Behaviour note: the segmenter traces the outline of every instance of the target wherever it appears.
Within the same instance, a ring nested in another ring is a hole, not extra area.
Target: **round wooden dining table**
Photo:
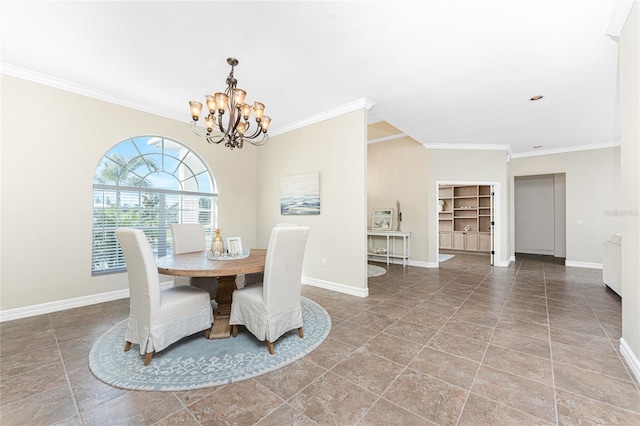
[[[258,273],[264,271],[267,249],[250,249],[250,256],[241,259],[215,260],[209,259],[206,251],[179,254],[162,257],[156,260],[158,272],[165,275],[191,277],[195,278],[218,277],[218,289],[214,296],[219,308],[214,313],[214,319],[213,328],[210,334],[210,339],[230,337],[231,329],[229,319],[233,292],[236,288],[236,276],[244,274]]]

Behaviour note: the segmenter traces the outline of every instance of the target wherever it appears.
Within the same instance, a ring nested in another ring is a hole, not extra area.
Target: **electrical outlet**
[[[584,225],[584,221],[582,220],[576,220],[575,222],[576,226],[582,226]]]
[[[322,267],[326,267],[327,265],[327,263],[326,258],[322,258],[321,261],[321,265]]]

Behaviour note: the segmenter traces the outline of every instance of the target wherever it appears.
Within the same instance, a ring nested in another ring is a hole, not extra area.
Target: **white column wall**
[[[367,113],[365,108],[272,137],[269,143],[260,148],[258,159],[258,186],[257,190],[258,208],[258,245],[266,247],[272,227],[278,222],[291,222],[311,227],[306,249],[303,270],[303,282],[360,296],[367,296],[366,251],[366,137]],[[284,216],[280,214],[280,190],[281,176],[318,172],[320,176],[320,215]]]

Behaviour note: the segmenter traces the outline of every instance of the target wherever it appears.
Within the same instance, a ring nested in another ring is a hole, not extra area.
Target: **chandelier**
[[[252,106],[245,102],[246,91],[236,87],[238,82],[234,77],[234,67],[238,65],[238,59],[228,57],[227,62],[231,67],[231,71],[226,81],[227,87],[224,93],[218,92],[213,95],[205,95],[208,114],[204,117],[206,132],[196,126],[202,112],[203,104],[196,101],[189,101],[192,119],[190,124],[193,131],[197,136],[206,138],[209,143],[218,144],[224,141],[227,148],[242,148],[245,141],[257,146],[263,145],[269,139],[267,132],[271,121],[270,117],[264,115],[265,104],[255,101]],[[249,117],[253,109],[256,125],[255,130],[251,135]],[[226,113],[228,118],[224,120]]]

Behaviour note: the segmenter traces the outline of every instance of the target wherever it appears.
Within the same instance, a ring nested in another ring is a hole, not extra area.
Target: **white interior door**
[[[515,199],[515,253],[522,253],[548,255],[554,255],[555,239],[555,214],[554,175],[528,176],[516,177],[514,189]]]

